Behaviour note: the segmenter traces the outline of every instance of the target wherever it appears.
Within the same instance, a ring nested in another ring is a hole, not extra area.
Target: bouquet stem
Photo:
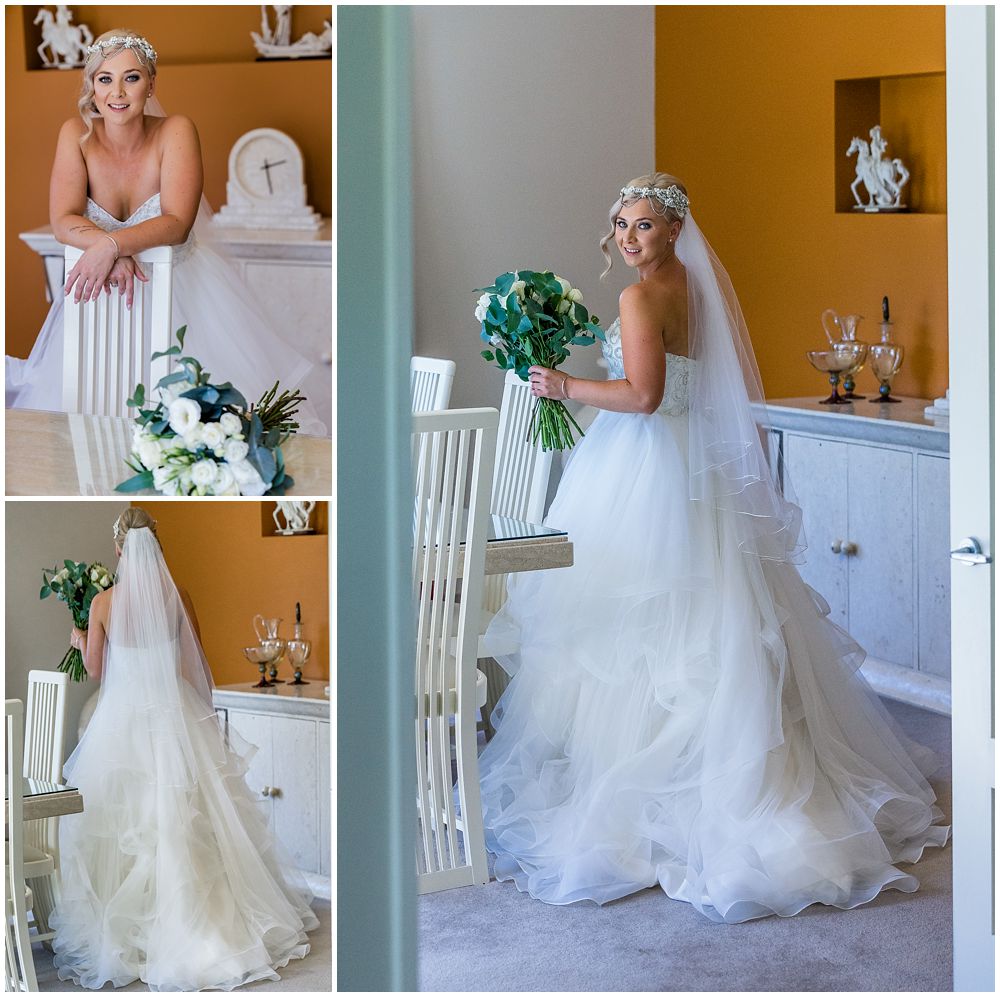
[[[570,426],[574,427],[581,437],[585,434],[561,400],[541,397],[536,400],[528,430],[528,442],[536,443],[540,441],[543,451],[571,449],[575,443]]]
[[[77,682],[81,681],[85,681],[88,677],[83,661],[82,655],[79,649],[70,647],[57,667],[59,671],[64,672],[69,674],[71,681]]]

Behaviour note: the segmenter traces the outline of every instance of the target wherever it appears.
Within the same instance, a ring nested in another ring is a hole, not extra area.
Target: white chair
[[[23,738],[23,704],[18,700],[5,700],[6,818],[5,906],[6,910],[5,963],[6,992],[38,992],[28,927],[27,909],[32,902],[25,881],[23,865],[23,785],[22,778]]]
[[[25,777],[51,782],[60,782],[63,764],[68,674],[58,671],[30,670],[28,677],[28,695],[26,703],[23,773]],[[49,940],[55,936],[48,923],[49,915],[55,906],[59,891],[58,870],[58,817],[27,822],[24,832],[24,869],[34,900],[31,910],[37,933],[32,940]]]
[[[75,303],[71,294],[64,301],[64,338],[62,401],[64,412],[127,416],[131,414],[126,403],[137,383],[144,384],[148,393],[161,377],[171,370],[171,358],[164,357],[152,362],[151,354],[169,349],[174,331],[171,326],[171,304],[173,248],[165,247],[150,248],[136,257],[149,282],[136,281],[132,309],[126,309],[124,296],[113,289],[110,295],[102,292],[95,301]],[[67,275],[82,254],[80,249],[65,247],[65,265]]]
[[[482,600],[490,485],[499,415],[496,409],[461,409],[417,414],[413,417],[412,456],[415,508],[426,512],[414,516],[412,580],[416,622],[415,684],[418,833],[417,850],[418,892],[424,893],[489,882],[477,767],[476,712],[485,702],[486,682],[476,667],[479,610]],[[454,772],[451,744],[453,734],[455,749]]]
[[[451,360],[414,356],[410,360],[411,412],[444,410],[448,408],[456,366]]]
[[[500,412],[500,421],[491,502],[491,514],[538,524],[542,522],[551,470],[553,454],[530,442],[528,435],[534,403],[529,385],[512,370],[507,372]],[[491,575],[486,578],[483,605],[480,622],[479,658],[481,671],[487,676],[488,690],[487,703],[483,710],[484,726],[488,737],[493,731],[488,719],[509,680],[507,673],[484,651],[483,636],[490,622],[505,600],[507,575]],[[495,642],[492,650],[497,653],[516,651],[516,646],[499,647]]]

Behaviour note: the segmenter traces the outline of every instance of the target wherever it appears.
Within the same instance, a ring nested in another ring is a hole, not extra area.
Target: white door
[[[995,265],[990,226],[995,207],[989,177],[994,158],[991,96],[993,92],[994,16],[991,7],[946,7],[947,105],[949,362],[951,407],[951,547],[958,548],[964,538],[974,538],[992,560],[994,548],[992,533],[994,426],[991,342],[994,317],[991,305],[991,278]],[[968,564],[951,561],[954,821],[954,992],[994,991],[993,923],[994,745],[992,628],[993,564]]]

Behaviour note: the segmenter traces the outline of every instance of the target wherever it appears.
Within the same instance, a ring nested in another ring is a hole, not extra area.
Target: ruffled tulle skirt
[[[772,914],[791,915],[816,902],[847,908],[867,902],[886,887],[913,892],[919,882],[897,864],[916,862],[925,847],[944,845],[949,833],[926,778],[938,765],[929,752],[907,741],[857,670],[865,652],[827,617],[829,608],[788,563],[762,561],[740,553],[731,515],[688,500],[686,417],[601,412],[573,453],[546,521],[569,531],[576,559],[572,568],[509,576],[508,600],[486,634],[487,648],[519,644],[517,654],[497,657],[513,677],[493,715],[496,733],[479,759],[487,844],[495,859],[495,876],[548,903],[607,902],[655,885],[714,920],[734,922]]]
[[[295,339],[295,332],[271,316],[230,264],[207,243],[193,239],[189,246],[177,247],[173,276],[172,323],[174,330],[187,325],[185,348],[211,373],[213,383],[229,381],[253,403],[279,379],[282,388],[300,388],[309,401],[299,411],[300,432],[312,435],[330,435],[331,373],[319,357],[305,357]],[[60,412],[63,356],[63,300],[61,294],[52,306],[27,360],[6,356],[6,406]]]
[[[60,978],[94,990],[109,982],[118,988],[140,978],[154,991],[228,990],[261,979],[279,980],[277,969],[309,953],[308,932],[318,926],[305,885],[283,864],[275,842],[244,781],[247,760],[225,741],[215,713],[184,683],[173,704],[161,696],[164,684],[132,667],[129,681],[103,693],[84,737],[64,769],[67,781],[81,790],[85,812],[62,818],[60,829],[61,896],[53,915],[55,963]]]

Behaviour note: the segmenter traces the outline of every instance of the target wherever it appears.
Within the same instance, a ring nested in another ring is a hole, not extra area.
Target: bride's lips
[[[107,105],[111,111],[121,112],[126,110],[131,106],[128,104],[117,104],[109,102]]]

